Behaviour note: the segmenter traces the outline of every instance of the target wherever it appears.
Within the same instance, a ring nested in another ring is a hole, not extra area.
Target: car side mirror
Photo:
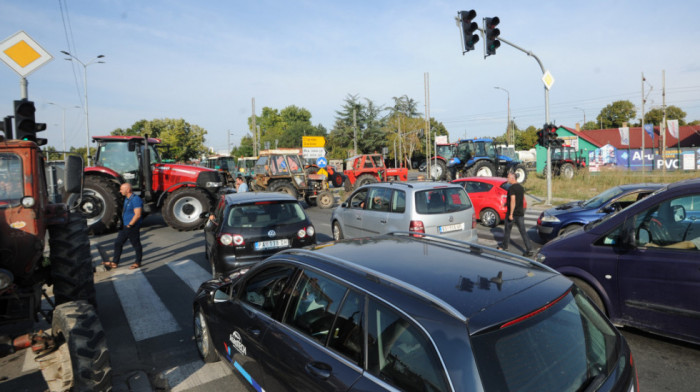
[[[341,205],[342,208],[348,208],[348,202],[343,202]]]
[[[81,192],[83,177],[83,160],[81,156],[75,155],[67,155],[65,163],[65,176],[64,181],[66,193],[79,193]]]

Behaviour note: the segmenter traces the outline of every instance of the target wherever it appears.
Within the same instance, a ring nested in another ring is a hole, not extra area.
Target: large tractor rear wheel
[[[360,187],[367,184],[377,183],[379,181],[371,174],[362,174],[357,178],[356,183],[356,187]]]
[[[431,169],[429,175],[430,180],[436,181],[440,181],[447,180],[447,172],[446,163],[439,159],[433,159],[431,165]]]
[[[79,213],[69,213],[66,224],[49,226],[49,237],[51,272],[55,300],[58,305],[71,301],[84,300],[96,306],[96,293],[94,285],[94,275],[87,227],[85,218]]]
[[[48,353],[38,355],[36,359],[39,364],[50,391],[108,391],[112,389],[111,365],[104,331],[96,312],[91,305],[83,301],[77,301],[58,305],[54,311],[52,323],[52,335],[56,339],[57,349]]]
[[[334,204],[335,202],[335,198],[333,193],[329,191],[324,191],[320,193],[319,193],[317,197],[317,203],[319,207],[323,209],[327,209],[331,208]]]
[[[495,173],[494,165],[490,161],[486,160],[480,160],[475,163],[474,166],[470,169],[468,174],[469,176],[486,177],[494,177]]]
[[[207,217],[203,216],[203,213],[210,212],[212,203],[208,193],[202,189],[190,187],[184,187],[176,190],[168,195],[162,209],[162,215],[165,222],[171,227],[179,231],[188,231],[201,229],[207,221]]]
[[[85,177],[84,186],[81,201],[77,209],[84,214],[87,220],[87,224],[90,231],[95,234],[100,234],[104,232],[114,230],[117,226],[119,218],[120,204],[121,197],[119,191],[119,186],[114,182],[104,178],[91,175]]]
[[[299,197],[297,189],[289,182],[284,180],[278,180],[270,184],[268,189],[272,192],[279,192],[286,193],[295,198]]]

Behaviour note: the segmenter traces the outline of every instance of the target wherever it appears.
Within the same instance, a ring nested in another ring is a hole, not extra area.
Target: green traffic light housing
[[[462,32],[464,49],[463,53],[473,50],[475,45],[479,40],[479,36],[475,33],[478,28],[477,23],[472,20],[477,16],[476,11],[472,9],[468,11],[459,11],[459,18],[461,22],[461,26]]]
[[[486,56],[492,55],[496,55],[496,49],[500,46],[500,42],[498,38],[500,34],[500,31],[497,27],[501,20],[497,17],[486,18],[484,18],[484,30],[486,41]]]

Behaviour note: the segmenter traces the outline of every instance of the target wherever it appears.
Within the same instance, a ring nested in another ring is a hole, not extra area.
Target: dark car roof
[[[225,196],[227,204],[232,204],[249,203],[261,201],[296,201],[298,200],[288,194],[279,192],[242,192],[240,193],[232,193]]]
[[[632,184],[629,184],[619,185],[619,189],[620,188],[626,191],[628,190],[643,189],[648,189],[652,190],[659,189],[665,186],[667,184],[659,183],[636,183]]]
[[[435,303],[441,311],[464,322],[472,323],[477,315],[484,325],[472,325],[477,329],[487,327],[495,320],[499,322],[511,319],[528,311],[541,307],[542,303],[527,300],[515,310],[509,305],[510,310],[505,317],[501,311],[498,315],[485,315],[490,307],[509,300],[514,296],[559,275],[549,268],[527,259],[478,245],[460,245],[450,241],[414,238],[403,235],[386,235],[376,237],[347,240],[318,245],[309,255],[314,256],[315,260],[297,259],[332,273],[392,303],[410,300],[415,306],[401,306],[402,310],[418,319],[431,317],[426,309],[435,309]],[[556,286],[557,294],[551,293],[552,299],[562,294],[560,281]],[[304,251],[287,250],[279,255]],[[424,305],[415,305],[418,301]]]

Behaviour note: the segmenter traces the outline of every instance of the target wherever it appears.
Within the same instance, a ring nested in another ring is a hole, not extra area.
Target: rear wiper
[[[584,392],[590,392],[598,390],[598,389],[603,383],[606,377],[606,374],[601,370],[597,375],[588,379],[588,383],[587,387],[582,391]]]

